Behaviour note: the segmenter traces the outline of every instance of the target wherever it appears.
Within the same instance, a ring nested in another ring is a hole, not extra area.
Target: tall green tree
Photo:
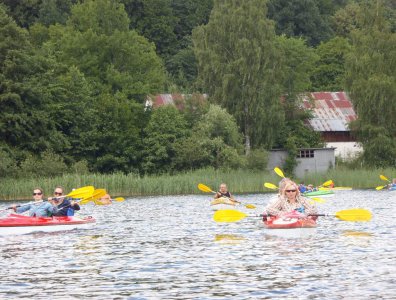
[[[328,41],[322,43],[314,50],[319,57],[319,59],[316,63],[315,69],[311,77],[312,81],[312,91],[339,91],[344,90],[345,61],[345,57],[349,52],[351,47],[347,39],[342,37],[336,37]]]
[[[42,0],[42,2],[40,5],[37,22],[39,22],[47,26],[52,25],[58,23],[65,24],[70,14],[71,10],[71,6],[77,2],[76,0]]]
[[[144,149],[143,153],[144,157],[143,162],[143,170],[148,173],[156,173],[169,172],[172,168],[172,161],[175,156],[175,144],[180,139],[186,138],[190,133],[187,127],[187,123],[184,117],[177,108],[171,105],[166,105],[154,110],[148,124],[144,130],[145,137],[143,143]]]
[[[2,6],[0,6],[0,108],[0,130],[1,140],[10,147],[22,151],[40,152],[49,149],[58,149],[68,143],[56,129],[55,121],[51,116],[51,98],[50,87],[56,82],[55,75],[57,68],[56,62],[50,58],[42,55],[34,50],[29,41],[28,31],[19,27],[6,13]]]
[[[129,30],[129,20],[122,4],[109,0],[100,0],[96,1],[88,0],[72,7],[72,14],[67,22],[66,26],[59,25],[49,26],[49,40],[44,46],[56,56],[58,60],[68,65],[76,65],[98,92],[115,94],[121,92],[125,94],[128,98],[143,101],[147,94],[156,93],[162,90],[165,82],[165,74],[163,64],[155,52],[154,46],[134,30]]]
[[[176,53],[177,49],[177,40],[175,32],[175,27],[179,19],[174,14],[171,5],[172,0],[120,0],[125,5],[125,9],[131,21],[130,28],[135,30],[140,34],[155,44],[157,53],[159,55],[165,60],[170,56]]]
[[[331,3],[327,0],[270,0],[268,4],[269,14],[269,18],[276,22],[276,30],[277,34],[284,34],[290,37],[302,37],[307,40],[308,44],[312,46],[316,45],[323,41],[327,40],[333,36],[330,18],[336,8],[343,3]]]
[[[248,0],[244,1],[232,0],[216,0],[208,24],[197,27],[193,32],[194,47],[198,63],[198,81],[203,91],[208,93],[214,101],[226,108],[236,119],[244,135],[246,154],[253,147],[264,145],[270,149],[277,134],[277,128],[283,121],[282,109],[280,104],[281,86],[279,79],[281,78],[281,58],[276,48],[274,26],[272,22],[266,18],[267,9],[265,0]]]
[[[359,30],[352,31],[352,50],[346,61],[346,86],[358,116],[358,119],[354,126],[364,150],[363,157],[367,165],[382,166],[396,166],[396,50],[396,33],[392,32],[383,15],[384,7],[380,0],[363,6],[359,18]]]

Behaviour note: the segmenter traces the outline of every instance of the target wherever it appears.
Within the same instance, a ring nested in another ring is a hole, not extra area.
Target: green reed
[[[206,194],[197,188],[198,183],[204,184],[216,191],[220,183],[226,183],[232,193],[251,193],[274,192],[263,187],[264,182],[278,184],[281,178],[271,170],[259,172],[244,170],[224,170],[204,169],[174,175],[140,176],[136,174],[124,174],[120,173],[110,174],[88,174],[84,175],[68,174],[59,177],[51,178],[3,179],[0,184],[0,200],[32,199],[31,192],[36,186],[44,189],[45,197],[48,197],[56,186],[60,185],[64,187],[67,194],[73,189],[92,184],[95,188],[105,188],[113,197],[120,196],[128,197],[139,196],[194,194]],[[379,175],[383,174],[391,180],[396,174],[396,169],[354,170],[339,168],[322,174],[310,174],[302,178],[296,178],[297,182],[311,183],[315,185],[319,185],[330,179],[334,181],[336,186],[348,186],[361,189],[371,188],[388,183],[379,179]],[[209,192],[208,197],[212,197]]]

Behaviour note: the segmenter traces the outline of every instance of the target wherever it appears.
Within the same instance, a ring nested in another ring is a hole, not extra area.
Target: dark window
[[[314,150],[300,150],[298,156],[297,154],[297,158],[313,158],[314,156]]]

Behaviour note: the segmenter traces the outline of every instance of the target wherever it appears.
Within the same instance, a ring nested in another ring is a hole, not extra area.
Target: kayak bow
[[[87,217],[83,218],[72,216],[46,217],[32,217],[15,214],[12,214],[4,218],[0,218],[0,235],[7,235],[26,234],[34,232],[51,232],[75,229],[78,228],[85,228],[89,227],[97,221],[92,217]]]

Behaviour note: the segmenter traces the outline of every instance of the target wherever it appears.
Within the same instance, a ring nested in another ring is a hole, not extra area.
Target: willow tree
[[[390,30],[388,24],[382,14],[383,8],[379,0],[369,6],[364,6],[359,21],[361,23],[359,29],[352,32],[352,43],[353,49],[346,62],[346,86],[358,116],[358,120],[355,124],[355,129],[364,149],[363,158],[368,165],[377,166],[396,166],[396,67],[396,33]]]
[[[198,63],[198,83],[205,93],[209,93],[211,99],[225,107],[235,118],[245,137],[245,152],[249,152],[251,147],[264,146],[270,149],[276,136],[279,126],[283,121],[283,115],[280,102],[281,88],[279,78],[281,74],[281,57],[276,48],[274,25],[266,16],[267,12],[266,1],[258,0],[215,0],[213,9],[208,24],[197,27],[193,32],[194,49]]]

